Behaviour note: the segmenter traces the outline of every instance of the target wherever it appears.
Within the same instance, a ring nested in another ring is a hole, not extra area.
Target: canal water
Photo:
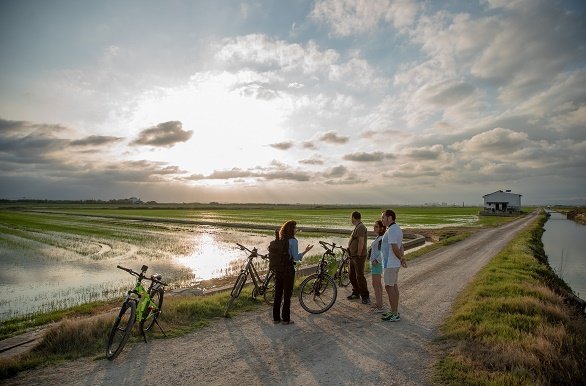
[[[574,291],[581,298],[586,300],[586,226],[578,223],[572,220],[568,220],[565,215],[557,212],[550,212],[551,215],[544,226],[545,231],[542,237],[545,252],[548,257],[550,265],[554,270]]]

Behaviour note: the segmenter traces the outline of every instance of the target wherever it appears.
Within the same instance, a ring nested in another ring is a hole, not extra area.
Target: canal
[[[554,270],[574,291],[581,298],[586,300],[586,226],[578,223],[572,220],[568,220],[565,215],[557,212],[549,212],[551,215],[544,226],[545,231],[542,237],[545,252],[548,257],[550,265]]]

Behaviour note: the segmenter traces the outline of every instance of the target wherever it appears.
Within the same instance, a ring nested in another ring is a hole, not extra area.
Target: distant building
[[[497,215],[508,214],[517,214],[521,212],[521,194],[517,194],[513,193],[509,190],[504,191],[501,190],[484,195],[484,212],[481,214],[493,214]]]

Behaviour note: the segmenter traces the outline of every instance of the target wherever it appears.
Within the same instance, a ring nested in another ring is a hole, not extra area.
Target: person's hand
[[[373,260],[372,264],[374,265],[372,266],[375,266],[379,264],[377,260],[375,260],[377,259]]]
[[[406,258],[401,258],[400,260],[401,266],[405,268],[407,267],[407,263],[405,259]]]
[[[305,252],[307,252],[313,248],[313,245],[308,245],[305,250]]]

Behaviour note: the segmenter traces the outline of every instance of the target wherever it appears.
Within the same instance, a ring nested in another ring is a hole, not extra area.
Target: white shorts
[[[399,267],[395,267],[397,268],[384,268],[384,280],[385,286],[393,286],[397,284],[398,280]]]

